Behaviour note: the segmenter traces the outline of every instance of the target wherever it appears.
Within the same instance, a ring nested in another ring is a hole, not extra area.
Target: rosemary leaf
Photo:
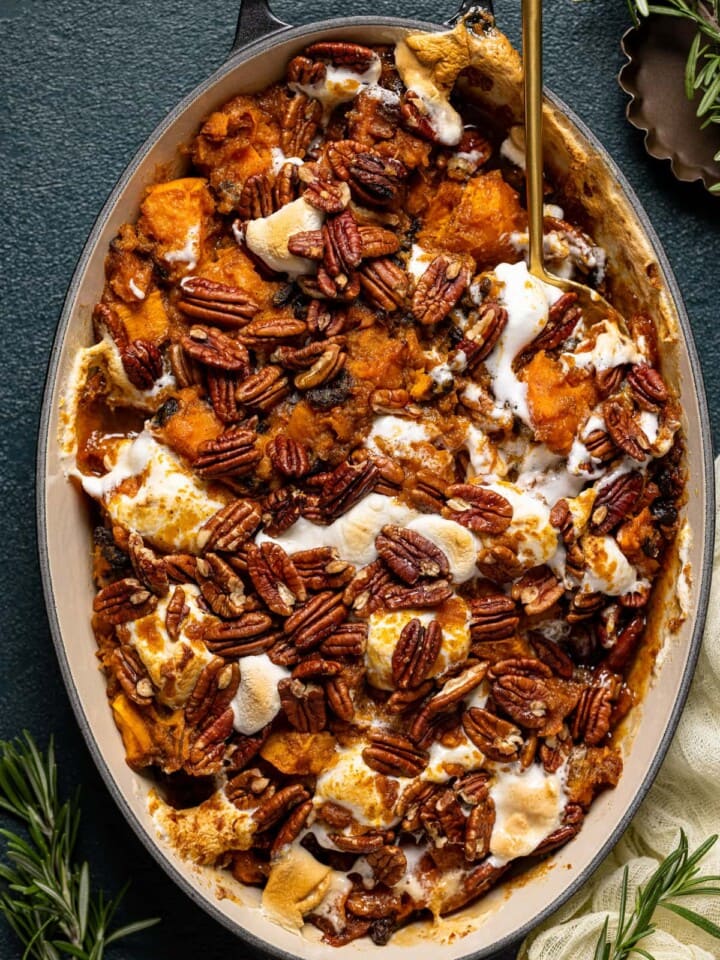
[[[594,960],[626,960],[631,954],[654,960],[651,954],[638,945],[655,931],[653,919],[656,910],[661,907],[674,913],[720,940],[720,927],[697,912],[672,902],[676,898],[693,895],[720,896],[720,887],[713,886],[719,879],[714,875],[699,875],[701,861],[717,841],[717,835],[709,837],[694,851],[690,853],[686,834],[681,830],[677,846],[659,865],[646,883],[636,890],[633,910],[628,913],[628,867],[624,867],[618,914],[618,929],[612,944],[608,942],[608,930],[609,918],[606,918],[596,946]]]
[[[77,794],[61,803],[57,787],[57,769],[52,741],[44,755],[27,733],[13,741],[0,741],[0,810],[19,822],[21,833],[7,827],[0,829],[0,839],[5,840],[4,861],[0,861],[0,911],[24,947],[23,960],[60,960],[64,957],[74,957],[78,960],[102,960],[107,945],[159,922],[153,919],[128,924],[113,931],[108,930],[124,892],[108,901],[101,892],[93,893],[89,864],[75,862],[74,849],[80,824],[80,811]]]

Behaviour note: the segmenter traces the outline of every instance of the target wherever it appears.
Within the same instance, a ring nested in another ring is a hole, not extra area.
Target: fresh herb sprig
[[[678,898],[701,895],[720,896],[720,876],[699,875],[699,864],[718,839],[717,835],[711,836],[690,854],[686,834],[681,830],[679,844],[661,863],[646,883],[637,889],[633,911],[628,911],[628,866],[624,868],[617,929],[614,940],[608,941],[608,917],[605,922],[595,950],[594,960],[623,960],[634,953],[648,960],[653,960],[652,954],[637,945],[657,929],[652,918],[659,907],[671,911],[716,938],[720,939],[720,927],[697,912],[672,902]]]
[[[720,25],[719,10],[720,0],[663,0],[653,3],[648,0],[626,0],[635,23],[639,23],[639,18],[655,14],[685,19],[694,24],[696,32],[687,57],[685,72],[685,90],[687,98],[691,100],[700,92],[696,113],[701,122],[701,128],[720,123]],[[711,192],[720,193],[720,181],[710,187]],[[720,161],[720,150],[714,156],[714,161]]]
[[[89,865],[75,862],[73,853],[80,822],[78,795],[62,803],[58,795],[56,763],[52,741],[44,754],[38,749],[28,732],[12,742],[0,741],[0,808],[25,826],[22,832],[0,828],[0,837],[5,839],[4,863],[0,861],[0,910],[26,949],[22,960],[59,960],[67,956],[82,960],[102,960],[106,947],[120,939],[157,923],[156,919],[144,920],[111,930],[110,926],[125,889],[109,901],[102,892],[92,893]]]

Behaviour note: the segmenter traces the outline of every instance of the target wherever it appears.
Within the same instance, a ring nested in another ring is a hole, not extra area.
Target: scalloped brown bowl
[[[707,189],[720,181],[720,162],[713,159],[720,148],[720,125],[711,125],[702,130],[696,111],[700,94],[691,101],[686,97],[684,87],[685,60],[695,31],[689,22],[672,17],[655,15],[642,20],[639,26],[630,28],[623,36],[621,46],[627,60],[618,74],[619,85],[631,97],[626,109],[626,116],[632,125],[643,132],[645,149],[654,158],[670,161],[672,171],[677,179],[687,182],[701,180]]]
[[[279,78],[288,59],[309,43],[330,37],[372,44],[391,42],[410,31],[443,29],[436,24],[393,18],[352,17],[290,29],[273,18],[262,0],[247,0],[241,13],[239,35],[246,44],[165,118],[131,162],[100,213],[77,266],[62,313],[49,366],[39,440],[37,476],[40,557],[48,612],[61,669],[82,732],[111,794],[145,846],[172,879],[204,910],[258,949],[289,960],[299,955],[316,960],[336,960],[342,954],[320,942],[317,930],[303,939],[268,920],[259,909],[259,891],[235,886],[230,874],[187,864],[157,833],[145,803],[151,780],[130,770],[107,702],[104,678],[97,665],[90,619],[93,591],[86,504],[63,474],[58,437],[61,399],[76,350],[92,342],[91,312],[103,289],[105,252],[121,224],[136,217],[143,192],[162,169],[167,178],[182,172],[177,145],[188,142],[205,116],[238,92],[259,90]],[[678,632],[672,632],[674,581],[680,563],[676,555],[667,566],[664,595],[655,597],[653,631],[666,639],[663,661],[640,709],[632,712],[633,735],[626,738],[626,768],[618,786],[596,800],[578,837],[528,874],[436,926],[416,924],[399,932],[383,950],[384,960],[405,960],[411,948],[418,960],[429,960],[441,944],[444,958],[487,957],[521,937],[575,892],[617,841],[653,780],[674,732],[687,693],[700,644],[709,587],[714,515],[709,419],[697,356],[688,322],[670,268],[644,212],[619,171],[589,131],[561,102],[549,95],[546,110],[547,165],[573,196],[582,198],[597,240],[606,247],[618,278],[613,292],[620,309],[631,310],[637,290],[656,318],[663,343],[663,370],[680,392],[685,415],[689,485],[686,514],[694,535],[687,557],[695,574],[689,596],[689,615]],[[521,107],[517,71],[511,76],[497,63],[490,93],[505,101],[517,121]],[[341,948],[345,955],[363,957],[379,949],[365,939]]]

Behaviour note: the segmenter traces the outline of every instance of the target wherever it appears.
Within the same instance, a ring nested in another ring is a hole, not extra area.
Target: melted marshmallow
[[[109,472],[102,477],[86,476],[76,473],[84,489],[90,496],[102,501],[112,521],[137,532],[154,546],[169,552],[197,552],[197,535],[202,527],[225,503],[210,496],[207,486],[191,471],[186,468],[170,449],[159,443],[145,430],[134,439],[121,439],[115,447],[115,461]],[[141,478],[134,492],[123,492],[123,482],[134,477]]]
[[[300,275],[314,273],[316,266],[314,261],[291,254],[288,249],[288,238],[296,233],[318,230],[322,227],[324,215],[302,197],[285,205],[269,216],[249,221],[245,227],[245,241],[249,249],[270,268],[280,273],[285,273],[292,279]]]
[[[323,78],[311,84],[290,83],[289,88],[296,92],[302,92],[307,96],[320,102],[323,106],[326,118],[337,105],[350,101],[365,87],[377,84],[381,74],[382,66],[379,56],[375,55],[365,71],[359,72],[343,67],[339,67],[328,64]]]
[[[500,300],[507,311],[508,321],[495,347],[485,362],[493,381],[493,391],[498,404],[507,407],[527,425],[532,427],[527,400],[527,385],[519,380],[512,368],[513,361],[520,351],[540,333],[547,323],[549,307],[562,295],[559,289],[545,284],[532,276],[523,262],[513,264],[499,264],[494,270],[495,275],[502,285]]]
[[[279,711],[281,706],[278,684],[280,680],[290,677],[290,672],[283,667],[273,663],[266,654],[243,657],[240,662],[241,679],[238,689],[231,703],[234,718],[233,725],[236,730],[245,735],[254,734],[272,721]]]
[[[256,539],[257,544],[268,541],[278,543],[289,553],[324,546],[335,547],[342,558],[357,566],[367,565],[377,558],[375,539],[385,524],[404,526],[419,514],[394,498],[371,493],[333,523],[326,526],[315,524],[302,517],[278,537],[272,538],[261,532]]]
[[[564,786],[566,770],[562,767],[556,772],[548,775],[539,764],[533,764],[525,770],[503,770],[497,777],[490,791],[495,807],[496,816],[490,842],[490,852],[497,863],[504,863],[517,857],[528,855],[551,833],[560,826],[566,799]]]

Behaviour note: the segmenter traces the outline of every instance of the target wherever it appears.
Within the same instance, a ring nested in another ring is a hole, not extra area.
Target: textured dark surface
[[[112,957],[149,960],[248,956],[246,948],[196,907],[165,878],[116,810],[90,759],[70,709],[48,635],[36,556],[33,478],[36,433],[44,371],[64,293],[91,223],[120,172],[136,149],[173,104],[221,62],[233,36],[237,9],[232,0],[209,0],[186,6],[169,0],[117,3],[106,0],[0,0],[0,67],[3,93],[0,138],[4,174],[0,186],[0,286],[2,385],[0,451],[3,503],[0,519],[4,557],[0,604],[3,683],[0,687],[0,736],[9,737],[28,727],[41,743],[54,732],[62,765],[62,786],[83,785],[84,815],[81,845],[98,880],[111,892],[132,877],[124,913],[129,918],[161,914],[163,924],[113,951]],[[675,270],[690,313],[705,372],[715,434],[720,424],[720,359],[716,330],[717,262],[720,249],[720,201],[711,199],[701,188],[675,183],[666,164],[645,157],[640,134],[624,121],[625,98],[614,82],[621,60],[618,41],[628,22],[623,0],[593,0],[584,4],[554,0],[546,5],[546,77],[548,85],[588,123],[626,173],[654,223]],[[405,14],[431,20],[453,13],[427,0],[367,0],[351,13]],[[351,11],[337,0],[299,4],[286,0],[275,7],[277,15],[296,24]],[[519,0],[497,0],[498,20],[513,37],[517,35]],[[0,921],[0,958],[21,957],[16,943]]]

